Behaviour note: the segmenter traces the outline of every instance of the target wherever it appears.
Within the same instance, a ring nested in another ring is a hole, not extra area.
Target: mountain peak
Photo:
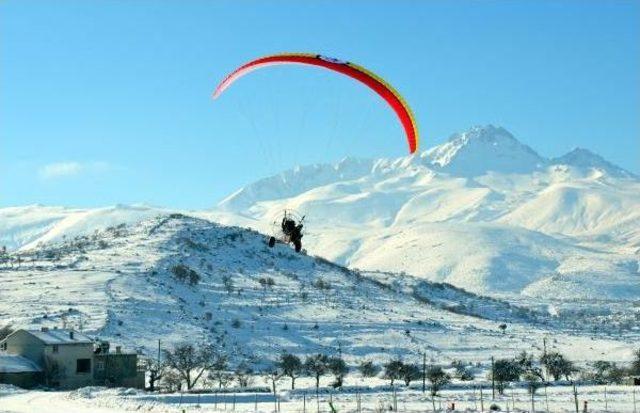
[[[426,159],[429,166],[435,169],[461,176],[476,176],[492,171],[506,173],[524,173],[533,171],[545,163],[544,159],[528,146],[518,141],[510,132],[503,128],[490,125],[484,126],[475,126],[467,131],[452,135],[448,141],[423,153],[422,157]]]
[[[467,142],[471,140],[479,140],[492,143],[504,140],[517,141],[510,132],[502,127],[497,127],[491,124],[486,125],[477,125],[464,132],[452,134],[448,140],[449,142],[460,141]]]
[[[601,156],[585,148],[576,147],[564,155],[556,158],[551,159],[551,163],[554,164],[568,165],[580,168],[598,169],[606,172],[614,176],[621,177],[635,177],[632,173],[608,161]]]

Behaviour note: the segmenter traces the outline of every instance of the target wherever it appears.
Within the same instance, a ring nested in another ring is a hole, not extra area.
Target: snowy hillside
[[[244,229],[217,225],[205,220],[173,214],[151,218],[130,226],[122,225],[11,254],[0,267],[0,318],[21,327],[74,327],[143,351],[152,350],[160,337],[166,347],[183,340],[201,338],[224,343],[231,355],[261,361],[275,357],[283,349],[298,353],[342,351],[349,361],[367,355],[386,358],[401,354],[418,356],[423,350],[442,361],[456,359],[480,360],[488,354],[511,354],[540,345],[543,336],[563,331],[551,345],[565,351],[578,344],[585,348],[580,360],[607,358],[614,360],[627,359],[631,351],[627,341],[637,340],[637,334],[612,306],[607,314],[562,308],[551,314],[546,304],[522,305],[475,295],[443,284],[432,284],[412,277],[386,273],[352,271],[318,258],[295,253],[286,245],[267,248],[264,235]],[[502,322],[509,323],[508,334],[501,333],[497,327]],[[558,318],[557,311],[566,311],[566,317]]]
[[[628,300],[640,299],[640,179],[585,149],[576,149],[563,156],[545,159],[501,127],[486,126],[453,135],[447,142],[417,155],[395,159],[360,160],[348,158],[336,164],[303,166],[260,180],[237,191],[221,201],[215,209],[182,213],[224,224],[252,228],[266,233],[284,208],[294,209],[307,216],[307,232],[303,243],[310,252],[353,268],[407,273],[436,282],[446,282],[473,292],[503,297]],[[41,243],[93,232],[120,223],[134,223],[146,218],[171,211],[142,206],[120,206],[88,210],[30,206],[0,209],[0,244],[10,248],[27,250]]]
[[[34,247],[39,243],[58,241],[66,237],[90,234],[97,230],[103,230],[108,227],[121,224],[133,223],[168,211],[164,209],[155,208],[144,206],[131,206],[121,205],[110,207],[91,209],[82,209],[32,205],[23,207],[0,208],[0,245],[6,246],[10,250],[21,248],[28,249]]]
[[[241,224],[267,229],[264,224],[285,207],[307,215],[310,231],[305,241],[309,249],[323,256],[354,268],[405,272],[435,281],[447,282],[468,290],[488,294],[568,298],[640,299],[640,276],[638,265],[640,246],[640,179],[585,149],[577,149],[559,158],[545,159],[501,128],[487,126],[454,135],[445,143],[413,157],[372,161],[347,159],[339,164],[298,168],[252,184],[223,200],[211,217]],[[298,181],[308,182],[311,176],[318,176],[315,187],[299,186]]]

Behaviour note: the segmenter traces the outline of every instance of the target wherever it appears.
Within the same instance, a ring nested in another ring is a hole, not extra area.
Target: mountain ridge
[[[588,169],[597,169],[612,176],[620,178],[639,179],[636,175],[606,160],[600,156],[586,149],[577,148],[559,157],[544,158],[530,147],[520,142],[504,128],[491,125],[471,127],[468,131],[454,134],[444,143],[416,154],[398,158],[365,159],[355,158],[346,158],[335,164],[330,163],[316,164],[288,169],[276,175],[261,179],[240,189],[219,202],[215,207],[238,212],[238,208],[250,206],[256,202],[269,200],[264,196],[276,194],[275,199],[293,196],[312,188],[338,180],[349,180],[361,178],[368,174],[379,173],[398,168],[423,168],[423,173],[444,173],[458,177],[474,178],[490,173],[515,174],[525,174],[544,170],[544,168],[566,166],[578,168],[586,173]],[[302,185],[294,186],[302,180]]]

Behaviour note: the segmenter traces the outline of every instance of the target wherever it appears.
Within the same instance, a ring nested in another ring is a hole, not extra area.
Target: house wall
[[[69,389],[92,385],[93,383],[93,344],[81,344],[75,343],[73,344],[62,344],[58,345],[57,352],[54,352],[54,345],[48,345],[44,346],[44,356],[47,362],[55,362],[58,366],[60,370],[59,376],[56,380],[61,388]],[[81,373],[77,372],[77,359],[89,359],[89,371],[85,373]],[[45,369],[48,367],[43,365]]]
[[[48,386],[67,389],[93,385],[93,384],[144,388],[144,373],[137,370],[137,354],[113,353],[106,355],[93,355],[94,343],[66,343],[57,345],[45,344],[27,331],[19,330],[8,337],[2,342],[7,344],[6,353],[20,355],[34,362],[43,369],[44,373],[35,373],[36,377],[26,377],[30,374],[25,372],[24,376],[13,376],[4,379],[18,381],[25,385],[15,384],[21,387],[33,387],[32,381],[36,380],[36,384],[42,383]],[[77,372],[77,359],[87,359],[90,367],[86,373]],[[103,371],[97,371],[95,365],[98,360],[102,361]],[[51,374],[51,365],[58,365],[58,374]],[[13,385],[13,381],[7,381]]]
[[[97,354],[94,357],[95,362],[94,371],[94,380],[95,384],[108,386],[125,387],[144,388],[144,372],[138,371],[137,360],[137,354],[113,353]]]
[[[3,342],[7,344],[6,352],[9,354],[19,355],[31,360],[42,367],[44,360],[43,361],[44,343],[27,332],[23,330],[19,330],[7,337]]]

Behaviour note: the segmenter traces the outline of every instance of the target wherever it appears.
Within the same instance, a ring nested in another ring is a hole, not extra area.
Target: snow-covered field
[[[155,394],[129,389],[84,388],[76,391],[58,392],[33,391],[29,392],[16,391],[3,393],[0,387],[0,413],[25,413],[41,412],[54,413],[114,413],[140,411],[175,413],[182,412],[251,412],[270,413],[274,412],[293,413],[332,413],[330,402],[338,412],[378,412],[394,410],[401,412],[432,412],[433,404],[430,396],[421,392],[420,386],[413,386],[409,389],[399,388],[395,392],[388,386],[353,386],[340,391],[322,391],[317,398],[313,388],[300,389],[280,392],[277,398],[267,393],[188,394],[184,393]],[[442,391],[435,400],[436,411],[476,412],[489,411],[492,405],[498,406],[501,411],[535,412],[575,412],[575,400],[570,386],[553,386],[537,391],[532,405],[531,397],[524,388],[507,389],[504,395],[492,399],[490,384],[484,383],[482,396],[478,387],[453,387]],[[633,386],[580,386],[578,390],[579,411],[583,411],[585,400],[589,412],[637,412],[640,394],[635,395]],[[446,409],[455,406],[455,411]]]

